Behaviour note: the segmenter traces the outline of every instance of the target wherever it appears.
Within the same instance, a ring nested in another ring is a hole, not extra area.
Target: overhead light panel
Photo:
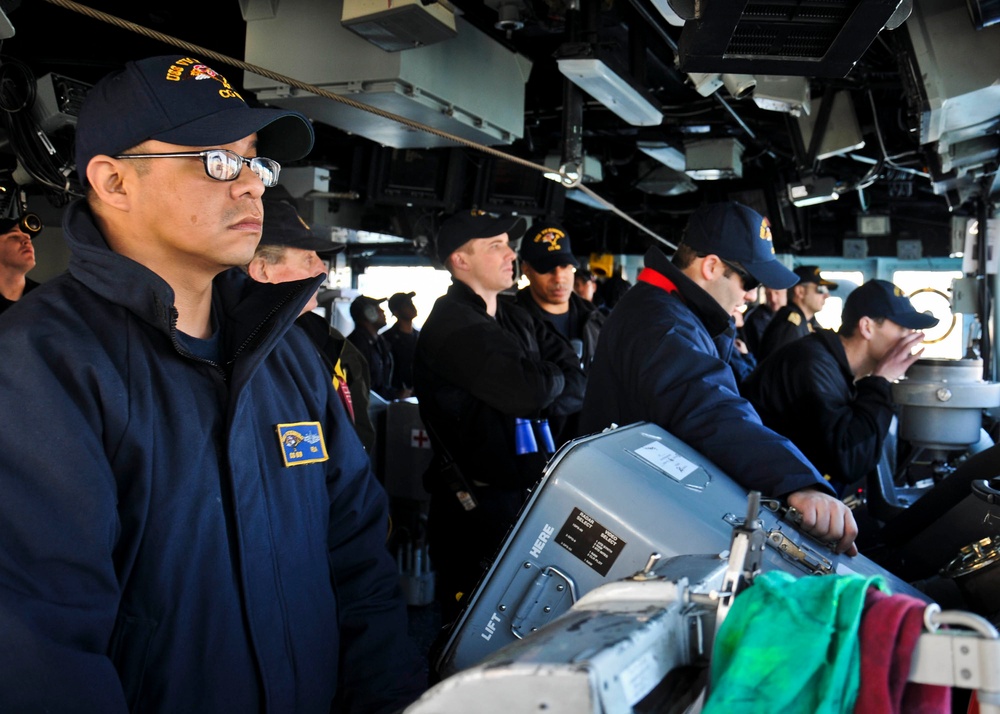
[[[799,183],[788,183],[787,188],[788,198],[795,207],[805,207],[839,199],[839,194],[836,190],[836,183],[834,179],[829,177],[803,177]]]
[[[744,148],[740,142],[733,138],[722,138],[697,141],[685,144],[686,164],[685,173],[694,180],[710,180],[733,179],[742,178],[742,157]]]
[[[686,160],[685,153],[681,150],[676,148],[665,142],[641,140],[637,142],[637,148],[648,156],[662,164],[676,171],[684,172],[686,168]]]
[[[616,72],[602,60],[597,58],[559,58],[557,62],[560,72],[575,84],[630,125],[637,126],[654,126],[662,124],[663,114],[649,101],[624,77]]]

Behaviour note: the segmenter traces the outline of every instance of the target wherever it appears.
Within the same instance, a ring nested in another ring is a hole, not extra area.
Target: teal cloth
[[[721,627],[714,644],[711,666],[711,690],[703,714],[755,713],[850,714],[856,701],[860,678],[859,628],[867,589],[871,586],[887,591],[888,587],[882,576],[839,575],[795,577],[780,571],[772,571],[756,577],[753,585],[738,596]]]

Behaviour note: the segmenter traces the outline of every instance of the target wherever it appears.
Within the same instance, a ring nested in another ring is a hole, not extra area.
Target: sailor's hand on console
[[[792,492],[787,498],[788,505],[796,509],[801,516],[800,527],[809,534],[823,541],[828,542],[837,553],[845,553],[851,556],[857,555],[858,551],[854,543],[858,533],[858,527],[851,510],[840,500],[822,491],[811,489]]]
[[[925,333],[917,331],[906,335],[898,340],[885,354],[872,371],[872,376],[880,376],[891,382],[901,378],[912,364],[919,359],[923,352],[922,348],[913,353],[913,348],[917,346],[923,339]]]

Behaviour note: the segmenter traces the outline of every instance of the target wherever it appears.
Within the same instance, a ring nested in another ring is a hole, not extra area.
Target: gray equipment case
[[[435,667],[443,678],[473,665],[505,645],[524,637],[568,610],[577,599],[598,586],[630,576],[642,569],[654,552],[665,559],[681,555],[720,554],[729,548],[734,526],[742,523],[747,511],[747,492],[706,458],[655,424],[639,423],[568,442],[553,457],[497,555],[454,626]],[[927,597],[863,556],[839,556],[771,511],[761,508],[760,519],[767,537],[762,570],[780,569],[796,575],[835,574],[883,575],[893,593],[903,592],[928,601]]]

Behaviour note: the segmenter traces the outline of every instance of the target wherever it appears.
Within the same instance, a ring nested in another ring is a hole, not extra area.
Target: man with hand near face
[[[741,388],[767,426],[789,438],[840,491],[863,478],[877,466],[895,410],[890,384],[904,375],[924,350],[915,350],[924,334],[918,331],[937,325],[937,317],[917,312],[898,286],[883,280],[871,280],[852,291],[845,301],[840,331],[824,330],[789,343],[761,363]]]

